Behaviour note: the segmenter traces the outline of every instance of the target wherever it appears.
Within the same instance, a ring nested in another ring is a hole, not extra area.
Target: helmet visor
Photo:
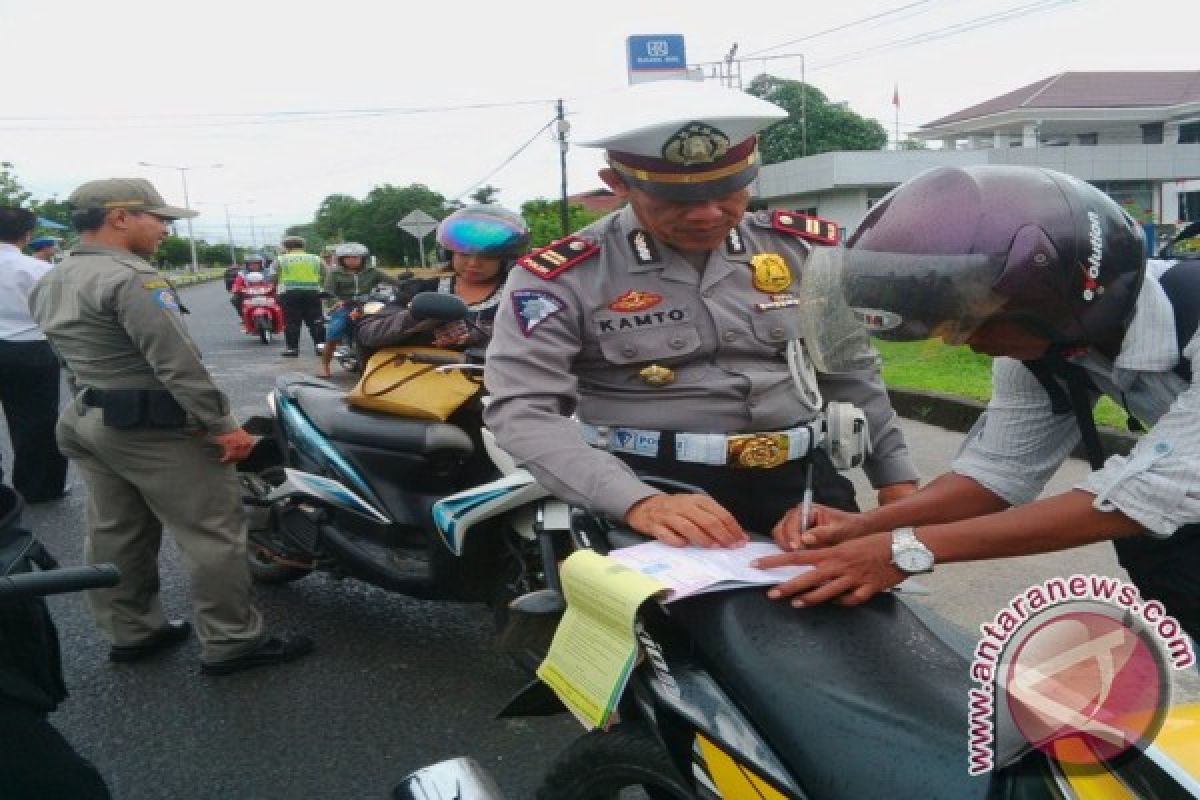
[[[985,255],[945,256],[905,255],[838,248],[817,248],[806,263],[798,297],[803,335],[808,351],[818,369],[829,374],[870,367],[874,356],[868,336],[900,341],[940,338],[953,345],[965,342],[978,327],[1003,309],[1006,299],[992,288],[1004,263]]]
[[[448,250],[469,255],[493,255],[498,257],[515,254],[523,248],[527,231],[515,220],[509,220],[497,215],[478,213],[466,209],[443,221],[439,227],[437,237],[439,244]]]

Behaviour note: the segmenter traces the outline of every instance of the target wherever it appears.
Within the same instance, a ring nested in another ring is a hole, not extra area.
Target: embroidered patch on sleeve
[[[156,305],[165,310],[176,311],[180,311],[180,305],[173,291],[167,288],[153,290],[152,295]]]
[[[555,314],[565,309],[565,303],[552,293],[538,290],[514,290],[511,296],[513,307],[520,329],[525,336],[529,337],[535,328]]]

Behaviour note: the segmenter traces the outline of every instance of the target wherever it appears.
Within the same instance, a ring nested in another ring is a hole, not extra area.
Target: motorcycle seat
[[[474,451],[474,446],[468,434],[456,425],[409,419],[357,409],[348,405],[343,391],[314,385],[292,386],[291,394],[305,414],[320,431],[333,440],[370,446],[382,449],[422,455],[437,454],[458,454],[469,457]]]
[[[965,657],[932,632],[902,599],[886,593],[857,608],[823,606],[801,609],[767,599],[761,588],[696,596],[666,606],[671,616],[687,630],[713,674],[746,713],[810,798],[914,797],[965,800],[988,795],[988,780],[967,774],[969,665]]]

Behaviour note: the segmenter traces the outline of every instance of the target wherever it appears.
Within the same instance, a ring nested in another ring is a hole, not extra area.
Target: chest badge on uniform
[[[669,368],[659,365],[653,364],[640,370],[638,374],[642,381],[651,386],[665,386],[675,381],[675,373]]]
[[[661,295],[651,292],[636,290],[629,290],[609,303],[607,308],[613,311],[622,312],[638,312],[659,305],[663,299]]]
[[[762,292],[772,294],[781,292],[789,287],[792,282],[792,275],[786,262],[778,253],[759,253],[750,258],[753,271],[753,287]]]
[[[660,262],[660,256],[654,239],[641,229],[633,230],[627,237],[638,265],[646,265]]]
[[[726,245],[727,253],[731,255],[741,255],[745,254],[747,249],[744,241],[736,226],[731,228],[726,239]]]

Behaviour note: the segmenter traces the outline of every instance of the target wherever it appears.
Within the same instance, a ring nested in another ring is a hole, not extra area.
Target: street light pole
[[[229,242],[230,256],[230,267],[237,267],[237,262],[235,244],[230,219],[228,203],[223,203],[225,213],[225,217]]]
[[[184,208],[190,210],[186,173],[194,167],[157,164],[140,161],[139,166],[172,169],[180,171],[182,181],[184,200]],[[191,272],[198,272],[198,262],[191,218],[186,219],[191,260]],[[208,164],[209,168],[221,168],[223,164]]]

